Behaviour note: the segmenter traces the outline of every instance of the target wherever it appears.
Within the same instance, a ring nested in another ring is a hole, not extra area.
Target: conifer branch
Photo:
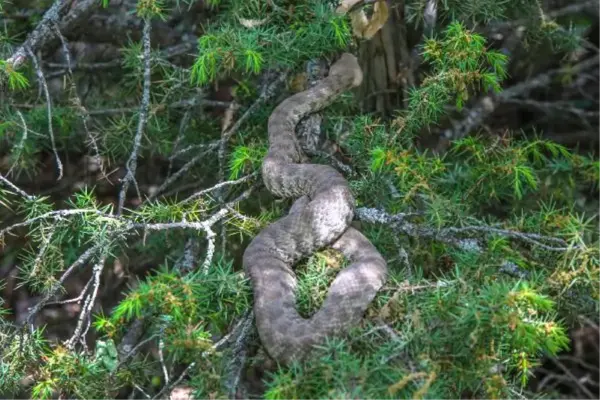
[[[75,303],[80,304],[87,292],[92,283],[95,279],[94,275],[88,279],[88,280],[86,284],[77,297],[69,299],[49,302],[46,303],[47,306],[52,305],[57,305],[70,304]]]
[[[33,319],[37,314],[48,302],[61,288],[66,279],[77,269],[89,261],[105,244],[100,242],[90,248],[80,255],[78,259],[70,265],[67,269],[61,276],[58,281],[54,283],[44,296],[30,309],[24,323],[30,325],[32,332],[33,330]]]
[[[56,0],[46,12],[39,23],[33,31],[29,33],[26,40],[8,60],[7,58],[7,64],[14,70],[20,68],[26,59],[28,51],[35,52],[43,50],[46,45],[53,39],[53,26],[57,25],[61,31],[67,31],[90,12],[93,8],[100,3],[96,0],[80,0],[76,1],[62,0]]]
[[[199,222],[190,222],[184,221],[168,223],[132,223],[127,226],[125,230],[141,229],[151,231],[160,231],[172,229],[187,229],[200,230],[204,231],[206,228],[210,228],[215,223],[219,221],[228,213],[227,209],[223,208],[205,221]]]
[[[179,376],[175,381],[170,384],[166,384],[152,399],[159,399],[165,393],[178,385],[188,374],[190,370],[196,366],[196,362],[191,362]]]
[[[126,165],[126,174],[122,182],[122,187],[119,196],[118,205],[116,215],[121,215],[129,187],[132,181],[136,183],[135,176],[137,165],[138,152],[141,146],[141,141],[147,122],[150,104],[151,68],[150,62],[151,60],[151,45],[150,41],[151,27],[151,19],[147,16],[144,20],[143,37],[142,36],[143,45],[144,73],[142,101],[140,107],[140,112],[137,129],[132,151]]]
[[[27,199],[27,200],[31,200],[35,199],[35,197],[28,194],[23,190],[18,187],[0,173],[0,181],[21,196]],[[0,230],[0,237],[4,232],[4,230]]]
[[[57,180],[61,180],[63,176],[63,165],[57,150],[55,140],[53,129],[52,112],[52,104],[46,81],[43,73],[35,55],[29,47],[25,47],[26,54],[30,57],[35,70],[39,84],[43,90],[45,96],[47,109],[48,131],[51,142],[52,150],[56,159],[58,174]]]
[[[0,230],[0,236],[19,228],[24,227],[45,219],[50,219],[56,221],[61,220],[68,216],[84,214],[93,214],[105,218],[111,219],[117,221],[121,221],[118,217],[105,213],[95,209],[68,209],[66,210],[57,210],[48,212],[15,224],[11,225]]]
[[[168,386],[170,382],[170,379],[169,375],[164,358],[164,339],[161,334],[159,337],[159,343],[158,347],[159,359],[165,381],[165,385]]]
[[[253,326],[254,315],[252,310],[242,318],[242,324],[232,349],[232,356],[228,364],[226,382],[225,384],[228,389],[230,398],[236,398],[236,393],[240,384],[241,376],[247,357],[247,348],[250,338]]]
[[[360,207],[356,211],[356,215],[358,219],[373,223],[381,223],[389,225],[394,229],[410,236],[428,238],[439,240],[445,243],[465,248],[477,249],[480,245],[475,241],[458,237],[461,234],[470,233],[474,233],[490,235],[494,234],[520,240],[539,247],[549,251],[563,252],[577,249],[581,246],[570,245],[562,239],[533,233],[524,233],[505,229],[501,229],[488,226],[477,226],[451,227],[436,229],[411,223],[405,220],[406,214],[391,215],[383,211],[373,208]],[[546,243],[553,243],[554,245]]]
[[[106,254],[103,254],[93,268],[92,277],[89,282],[92,282],[92,290],[85,300],[80,312],[76,327],[73,334],[66,344],[66,347],[73,350],[77,342],[80,341],[85,344],[85,336],[91,324],[91,313],[96,301],[96,299],[100,285],[100,278],[105,265],[106,258]],[[84,329],[84,322],[86,326]],[[84,331],[82,335],[82,330]]]
[[[16,154],[14,163],[11,166],[6,175],[10,175],[14,168],[17,164],[18,160],[21,156],[26,141],[28,136],[28,127],[24,117],[20,110],[16,110],[16,114],[17,114],[21,122],[21,126],[23,130],[21,138],[19,142],[15,148],[15,152]]]
[[[224,181],[224,162],[226,154],[227,144],[229,140],[239,129],[244,122],[263,104],[274,95],[279,85],[284,82],[288,75],[287,71],[278,75],[278,77],[271,82],[265,85],[258,98],[254,102],[231,127],[222,133],[218,152],[219,168],[219,182]]]
[[[235,180],[229,181],[220,182],[209,188],[203,189],[189,196],[185,199],[180,202],[183,204],[185,204],[206,194],[224,187],[229,186],[237,185],[248,181],[256,177],[258,172],[255,172]]]
[[[225,160],[228,142],[232,136],[236,133],[241,126],[255,111],[259,106],[263,104],[274,95],[277,88],[288,77],[288,73],[286,70],[278,76],[273,82],[266,84],[258,98],[254,102],[231,127],[222,132],[217,156],[218,160],[218,182],[220,183],[224,181],[225,171]],[[225,229],[222,226],[221,231],[221,247],[223,252],[225,252],[227,238]],[[219,203],[223,204],[224,198],[223,186],[221,187],[215,193]]]
[[[567,15],[574,14],[586,11],[594,11],[597,15],[598,11],[598,2],[594,0],[588,1],[582,0],[584,1],[574,1],[563,7],[543,12],[544,17],[548,19],[556,19]],[[522,19],[506,21],[492,24],[488,29],[492,31],[497,31],[508,28],[512,28],[530,23],[530,20],[523,18]]]
[[[195,156],[190,160],[175,173],[170,176],[157,188],[155,192],[148,197],[148,201],[152,201],[159,195],[163,193],[169,186],[186,173],[205,158],[206,154],[212,151],[217,148],[219,141],[217,141],[202,147],[206,147],[206,149]]]
[[[56,229],[50,227],[50,231],[47,236],[43,236],[43,229],[42,232],[42,244],[34,261],[33,266],[30,273],[29,272],[29,277],[33,277],[36,275],[37,271],[42,264],[43,258],[47,251],[52,239]]]
[[[0,161],[9,170],[0,176],[0,202],[6,202],[0,235],[26,235],[25,240],[2,242],[6,250],[24,259],[16,264],[9,256],[2,270],[9,273],[6,308],[31,299],[23,316],[17,306],[14,323],[0,315],[0,376],[0,392],[38,398],[65,397],[90,398],[109,397],[128,389],[131,397],[177,397],[174,387],[206,397],[248,398],[245,376],[253,334],[251,286],[234,263],[248,233],[280,214],[281,204],[265,204],[259,197],[241,207],[261,186],[259,170],[248,175],[246,165],[258,166],[265,142],[264,131],[243,128],[268,106],[284,76],[260,72],[284,70],[352,48],[352,21],[334,13],[335,5],[315,1],[239,2],[210,9],[210,22],[199,38],[189,14],[209,12],[203,7],[174,11],[157,2],[113,4],[90,22],[111,23],[124,56],[106,59],[118,46],[93,46],[96,32],[70,32],[77,13],[95,9],[98,0],[56,0],[8,62],[0,60],[2,84],[8,78],[8,106],[1,110],[0,133],[9,150]],[[464,129],[467,135],[502,105],[532,108],[537,114],[566,114],[565,123],[595,127],[597,93],[589,88],[599,61],[584,66],[590,53],[577,32],[565,29],[551,18],[598,7],[586,0],[548,11],[520,2],[470,1],[442,6],[437,0],[393,4],[385,0],[342,0],[346,12],[367,17],[360,8],[377,2],[367,37],[377,31],[389,3],[389,31],[399,33],[399,43],[382,43],[399,64],[387,63],[388,81],[409,89],[395,122],[358,114],[344,101],[323,112],[350,127],[343,137],[351,167],[331,156],[337,149],[320,145],[319,128],[306,133],[322,148],[306,155],[322,157],[353,177],[351,184],[359,201],[379,208],[357,208],[356,219],[378,226],[362,230],[395,269],[356,331],[319,349],[321,357],[279,369],[263,379],[265,388],[251,396],[268,398],[383,397],[388,396],[448,398],[465,394],[486,398],[525,397],[523,388],[541,354],[556,354],[568,345],[562,316],[574,313],[593,314],[596,283],[591,278],[598,267],[596,220],[587,216],[598,181],[596,156],[587,156],[548,141],[562,129],[554,129],[535,141],[473,137],[459,141],[447,159],[423,152],[413,143],[434,124],[481,92],[478,105],[483,107]],[[315,312],[343,263],[326,250],[306,261],[299,271],[298,299],[304,313]],[[118,252],[109,291],[117,290],[140,271],[118,262],[129,257],[129,266],[157,267],[124,297],[108,315],[93,315],[102,300],[104,263],[113,252]],[[46,118],[53,125],[66,176],[60,188],[47,190],[46,171],[35,170],[46,155]],[[198,87],[241,77],[240,94],[259,76],[258,93],[238,115],[237,100],[208,99],[208,91]],[[535,57],[545,58],[540,70],[559,61],[554,44],[566,49],[575,65],[528,78],[523,71],[540,69]],[[116,179],[91,169],[77,170],[92,156],[123,164]],[[38,13],[8,10],[7,35],[23,34],[24,20]],[[69,314],[74,307],[77,311],[62,345],[53,339],[55,318]],[[548,40],[550,45],[523,60],[515,49],[525,38]],[[15,72],[34,54],[32,72],[43,75],[37,101],[25,73]],[[92,324],[117,343],[100,344],[94,357],[86,345]],[[147,195],[130,215],[124,210],[133,185],[139,195],[146,175]],[[226,113],[220,130],[211,116],[193,114],[206,106]],[[124,28],[142,31],[140,43],[126,44],[118,37]],[[550,371],[546,391],[558,380],[576,386],[563,371]],[[228,154],[229,141],[243,129],[244,142],[233,156]],[[412,62],[408,43],[428,62],[426,69]],[[152,52],[150,33],[173,46]],[[321,121],[315,114],[298,125],[299,134],[312,123],[316,129]],[[360,59],[382,44],[361,43]],[[365,59],[365,84],[378,78]],[[518,84],[500,91],[509,70]],[[192,124],[207,131],[195,139],[188,134]],[[167,177],[158,181],[154,170],[168,166]],[[83,277],[78,294],[64,290]],[[100,138],[93,123],[109,122]],[[46,345],[40,325],[48,323],[50,337]],[[464,28],[472,24],[495,42]],[[202,164],[216,151],[217,166]],[[508,28],[509,34],[495,35],[494,26]],[[579,92],[586,102],[568,103]],[[200,186],[213,172],[215,184]],[[96,85],[116,76],[116,85]],[[231,157],[232,173],[227,182],[227,160]],[[13,338],[18,323],[26,334]],[[186,193],[182,201],[161,200]],[[102,96],[116,93],[118,104]],[[554,87],[566,89],[560,97],[552,92]],[[217,240],[223,249],[215,260]],[[153,386],[154,378],[163,378],[160,387]],[[557,356],[566,367],[572,360]],[[41,295],[32,299],[27,287]],[[48,102],[55,88],[60,96]],[[549,232],[549,236],[518,231]],[[508,68],[508,53],[516,68]],[[543,90],[547,98],[532,98]],[[575,374],[585,389],[591,386]],[[132,125],[134,138],[125,137]],[[141,162],[149,148],[152,157]],[[414,252],[405,245],[416,241]],[[236,244],[228,234],[240,235]]]
[[[546,86],[550,84],[553,77],[564,73],[574,73],[583,71],[598,65],[599,59],[597,55],[596,56],[585,60],[572,66],[567,66],[540,74],[532,78],[504,90],[495,96],[485,96],[478,101],[477,104],[468,110],[465,118],[453,127],[442,132],[441,136],[448,140],[454,140],[459,139],[465,136],[484,122],[484,119],[488,116],[495,110],[498,104],[506,102],[515,97],[522,96],[534,89]]]
[[[155,231],[174,229],[189,229],[202,230],[207,234],[208,244],[207,254],[202,266],[202,270],[206,273],[214,255],[214,233],[210,228],[216,223],[226,216],[229,212],[225,207],[203,222],[187,222],[150,224],[130,223],[125,227],[112,232],[108,235],[115,236],[131,230],[141,229]],[[32,325],[33,318],[49,301],[60,289],[68,277],[78,268],[82,266],[90,260],[106,244],[102,241],[87,250],[64,272],[56,283],[54,283],[41,300],[32,307],[26,319],[25,323]],[[78,339],[82,328],[83,320],[89,317],[89,313],[93,306],[99,285],[99,278],[104,265],[103,259],[97,263],[94,269],[94,280],[93,293],[88,297],[80,315],[78,327],[73,337],[68,343],[72,347]],[[66,212],[57,212],[47,213],[58,216],[81,214],[74,211],[84,211],[82,210],[63,210]],[[42,216],[29,220],[40,219]],[[19,224],[14,224],[13,228]],[[0,235],[4,233],[0,230]],[[23,226],[22,222],[19,226]]]
[[[66,60],[66,66],[70,86],[76,111],[80,118],[85,132],[93,151],[93,155],[98,162],[102,160],[95,136],[90,131],[88,125],[89,113],[83,104],[78,94],[72,70],[71,57],[66,40],[60,31],[57,25],[52,26],[54,32],[61,42],[63,54]],[[104,167],[101,163],[100,170],[103,171]]]

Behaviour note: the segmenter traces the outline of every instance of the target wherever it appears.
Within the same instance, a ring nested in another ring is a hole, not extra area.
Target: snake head
[[[362,69],[361,68],[356,57],[352,54],[348,53],[343,53],[339,60],[336,61],[331,67],[329,73],[330,76],[334,75],[347,76],[353,76],[352,86],[356,87],[362,83],[363,77]]]

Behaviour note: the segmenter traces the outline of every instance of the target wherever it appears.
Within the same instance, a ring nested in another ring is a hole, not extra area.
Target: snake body
[[[262,165],[262,175],[266,188],[277,197],[297,198],[287,215],[264,228],[247,247],[243,256],[244,268],[252,283],[254,295],[254,314],[260,339],[268,354],[282,364],[305,358],[317,344],[322,344],[326,337],[342,334],[359,322],[367,308],[387,278],[387,266],[382,256],[364,235],[350,226],[354,213],[354,200],[347,181],[338,171],[327,165],[309,164],[295,135],[295,127],[304,116],[322,109],[333,102],[338,95],[362,82],[362,72],[356,58],[350,54],[345,54],[331,67],[328,76],[309,89],[291,96],[278,105],[268,120],[269,149]],[[338,273],[321,308],[308,320],[297,313],[295,292],[297,281],[292,267],[300,260],[327,246],[337,249],[350,261],[350,265]]]

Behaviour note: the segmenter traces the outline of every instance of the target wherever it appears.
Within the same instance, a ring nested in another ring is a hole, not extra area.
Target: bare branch
[[[217,141],[207,145],[208,148],[202,152],[196,155],[174,174],[167,178],[156,191],[149,196],[147,201],[151,201],[156,198],[159,194],[163,193],[169,186],[202,160],[207,153],[215,149],[220,141]]]
[[[32,307],[24,323],[30,325],[33,331],[33,319],[35,316],[60,289],[67,278],[78,268],[82,266],[90,260],[105,244],[101,242],[85,251],[62,275],[59,280],[55,283],[35,306]]]
[[[257,173],[255,172],[245,176],[236,180],[230,181],[225,181],[217,184],[211,187],[197,192],[191,195],[187,198],[181,202],[182,204],[187,203],[191,201],[208,193],[226,186],[230,186],[239,184],[250,180],[255,177],[256,177]]]
[[[81,0],[75,1],[57,0],[53,4],[46,12],[40,22],[32,32],[30,32],[26,40],[6,62],[15,70],[22,66],[27,57],[27,48],[34,52],[41,50],[54,38],[52,26],[57,25],[62,32],[67,31],[80,20],[86,16],[95,7],[99,5],[98,0]]]
[[[62,179],[63,173],[63,166],[60,158],[57,151],[53,130],[52,123],[52,105],[50,96],[46,81],[43,73],[35,55],[29,47],[26,47],[25,50],[27,55],[31,58],[39,83],[43,90],[46,100],[47,110],[48,128],[48,132],[50,137],[52,149],[56,160],[58,172],[58,176],[57,180]]]
[[[81,100],[77,93],[77,89],[75,83],[72,70],[70,53],[65,39],[56,24],[53,28],[55,33],[60,40],[64,56],[67,62],[67,71],[74,102],[75,104],[76,112],[79,116],[89,141],[92,147],[94,156],[100,162],[101,162],[101,158],[98,146],[97,145],[96,139],[90,131],[88,126],[89,114],[87,110],[83,105]],[[104,168],[102,164],[100,165],[100,169],[102,172]]]
[[[482,123],[486,117],[494,111],[499,103],[503,103],[515,97],[525,95],[532,90],[541,87],[547,86],[552,82],[552,78],[556,75],[567,72],[572,74],[598,65],[599,60],[598,55],[572,66],[568,66],[543,73],[524,82],[522,82],[504,90],[496,96],[485,96],[473,107],[468,112],[466,116],[462,121],[452,128],[446,130],[440,135],[448,140],[454,140],[462,138]]]
[[[159,339],[159,347],[158,345],[159,358],[165,381],[165,385],[169,384],[170,379],[166,366],[164,358],[164,338],[161,336]]]
[[[180,375],[175,381],[170,384],[165,385],[157,394],[157,395],[152,398],[154,399],[162,398],[161,397],[165,392],[178,385],[185,377],[194,366],[195,368],[196,362],[192,362]]]
[[[252,311],[249,311],[242,320],[241,329],[240,329],[232,348],[232,356],[228,363],[226,380],[225,384],[229,390],[230,398],[236,398],[235,394],[239,386],[242,372],[247,358],[247,348],[252,332],[254,315]]]
[[[7,173],[7,175],[10,175],[12,171],[17,164],[18,159],[19,159],[24,148],[25,142],[28,136],[28,128],[26,122],[22,113],[18,110],[16,110],[17,115],[18,115],[22,125],[23,133],[19,142],[14,150],[15,154],[16,152],[15,161]]]
[[[45,213],[22,222],[11,225],[0,230],[0,236],[5,234],[18,228],[33,224],[35,222],[45,219],[51,219],[57,221],[69,216],[83,214],[94,214],[99,216],[117,221],[121,220],[117,217],[107,214],[95,209],[70,209],[68,210],[57,210]]]
[[[144,19],[143,36],[144,77],[143,87],[142,102],[140,108],[140,112],[137,130],[132,151],[129,159],[126,165],[127,172],[123,180],[123,185],[119,195],[117,215],[121,215],[124,206],[125,200],[129,186],[135,179],[135,175],[137,167],[137,163],[138,153],[141,146],[141,140],[147,121],[150,105],[151,66],[150,63],[151,45],[150,41],[151,27],[151,22],[149,18]]]
[[[277,88],[287,77],[289,73],[285,72],[277,77],[274,81],[264,87],[260,95],[255,101],[234,124],[221,135],[221,140],[218,153],[219,167],[219,182],[224,181],[224,162],[227,144],[230,138],[237,132],[240,127],[255,111],[255,110],[273,96]]]
[[[26,193],[26,192],[21,189],[14,184],[9,180],[6,178],[1,174],[0,175],[0,181],[10,188],[14,191],[21,196],[27,198],[25,199],[31,200],[35,199],[35,197]],[[0,231],[0,237],[3,233],[3,231]]]
[[[73,334],[66,344],[67,348],[72,350],[77,342],[80,340],[85,341],[85,333],[82,335],[84,320],[86,321],[87,325],[85,332],[87,332],[87,327],[89,329],[91,313],[95,303],[100,284],[100,277],[105,265],[106,258],[106,254],[105,253],[95,265],[93,269],[93,275],[92,277],[93,281],[92,292],[87,297],[81,310],[78,320],[76,328]]]
[[[470,249],[477,250],[480,246],[476,240],[467,238],[460,238],[458,234],[475,233],[490,235],[494,234],[520,240],[542,248],[546,250],[561,252],[577,249],[580,247],[571,245],[562,239],[533,233],[524,233],[505,229],[501,229],[488,226],[477,226],[451,227],[439,229],[416,225],[405,220],[407,214],[391,215],[377,209],[363,207],[356,210],[356,215],[359,219],[373,223],[381,223],[390,225],[394,229],[410,236],[417,237],[424,237],[437,240],[466,249]],[[556,245],[547,244],[551,243]]]

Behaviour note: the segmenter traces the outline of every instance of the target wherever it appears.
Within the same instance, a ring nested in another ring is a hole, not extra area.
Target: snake
[[[294,199],[288,214],[269,224],[256,234],[245,250],[242,258],[243,268],[251,283],[254,300],[253,310],[257,332],[263,347],[271,358],[281,364],[303,361],[328,339],[346,334],[361,321],[380,288],[385,284],[388,271],[386,261],[368,238],[351,225],[355,210],[355,201],[348,183],[342,174],[329,165],[310,163],[308,157],[303,151],[295,132],[296,125],[306,116],[323,109],[332,103],[343,93],[362,84],[363,74],[356,57],[350,53],[343,53],[331,67],[327,75],[310,88],[286,98],[273,111],[268,120],[268,149],[261,166],[262,179],[267,190],[277,197]],[[336,275],[320,308],[309,318],[304,318],[298,311],[296,305],[297,278],[293,268],[299,261],[327,247],[339,251],[348,262]]]

